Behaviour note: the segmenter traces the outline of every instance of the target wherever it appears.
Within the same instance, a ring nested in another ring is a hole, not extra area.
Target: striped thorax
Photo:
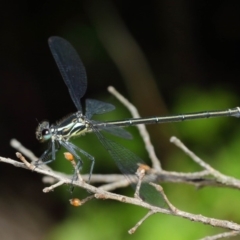
[[[92,131],[92,128],[90,123],[86,118],[81,112],[77,112],[75,113],[70,115],[66,117],[55,125],[50,125],[48,121],[44,121],[40,123],[36,130],[36,137],[40,142],[44,142],[51,139],[53,141],[68,141],[70,138],[79,136]]]

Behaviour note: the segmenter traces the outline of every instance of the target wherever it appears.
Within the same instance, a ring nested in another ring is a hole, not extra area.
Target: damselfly
[[[117,136],[130,139],[131,135],[121,127],[131,126],[139,124],[151,124],[189,120],[203,118],[209,118],[227,116],[240,117],[240,108],[238,107],[221,111],[217,111],[201,112],[177,115],[169,116],[133,119],[114,121],[98,122],[91,119],[93,115],[106,113],[116,108],[111,104],[91,99],[86,99],[86,111],[84,115],[81,103],[81,99],[85,93],[87,88],[87,80],[85,68],[80,58],[75,50],[69,42],[60,37],[50,37],[48,43],[53,56],[62,76],[64,81],[68,88],[71,98],[77,109],[77,112],[65,118],[54,125],[50,125],[50,123],[46,121],[41,122],[37,128],[36,133],[36,138],[41,142],[49,140],[49,146],[39,159],[38,165],[40,161],[48,163],[56,159],[56,152],[61,146],[74,155],[78,162],[78,168],[80,169],[83,163],[80,156],[80,153],[91,160],[90,177],[92,173],[95,161],[94,157],[79,147],[70,142],[71,138],[83,135],[89,132],[94,132],[101,143],[113,159],[124,175],[135,175],[139,163],[144,163],[140,158],[126,148],[103,136],[101,131],[106,131]],[[150,185],[144,190],[143,195],[147,196],[150,192]]]

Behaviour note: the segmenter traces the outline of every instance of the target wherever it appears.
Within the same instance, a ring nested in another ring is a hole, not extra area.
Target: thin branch
[[[120,188],[126,187],[130,185],[129,181],[125,178],[124,179],[115,181],[111,183],[107,184],[105,184],[99,187],[99,188],[104,190],[106,191],[110,191]]]
[[[170,207],[172,210],[165,209],[160,207],[154,206],[138,198],[124,196],[106,191],[103,190],[103,188],[97,188],[82,181],[72,181],[72,180],[52,171],[51,171],[37,167],[34,171],[44,175],[47,175],[55,178],[60,182],[56,184],[59,186],[63,184],[72,184],[76,187],[80,187],[90,192],[94,193],[94,197],[98,199],[109,199],[118,201],[143,207],[155,213],[161,213],[165,214],[172,215],[188,219],[192,221],[200,222],[206,224],[217,227],[225,228],[231,230],[240,231],[240,225],[232,222],[212,218],[208,218],[201,215],[197,215],[185,212],[175,208]],[[23,161],[26,163],[20,165],[15,163],[12,165],[16,165],[32,171],[32,167],[28,168],[31,164],[26,162],[26,160]],[[51,190],[56,186],[50,186],[47,190]],[[10,159],[10,163],[18,162]],[[163,191],[160,193],[165,195],[164,199],[167,199],[167,198]],[[172,204],[167,200],[167,201],[169,206]],[[148,216],[142,219],[144,220],[149,216]],[[4,158],[0,158],[1,161]],[[43,191],[46,192],[48,191]]]
[[[198,240],[215,240],[224,238],[228,238],[233,237],[239,235],[240,235],[240,231],[230,231],[232,232],[227,232],[223,233],[208,237],[204,237],[204,238]]]
[[[138,176],[138,181],[136,187],[134,195],[135,198],[137,198],[141,199],[140,194],[140,190],[143,178],[144,178],[146,170],[145,169],[145,165],[141,164],[138,168],[136,172],[137,178]]]
[[[202,160],[202,159],[197,156],[184,145],[180,140],[175,137],[173,137],[169,140],[173,143],[186,153],[191,159],[203,168],[209,172],[209,175],[211,175],[215,177],[217,181],[225,185],[238,188],[239,190],[240,188],[240,180],[237,179],[232,177],[227,176],[221,173]]]
[[[193,185],[199,188],[202,187],[207,186],[226,187],[231,188],[240,189],[240,185],[239,180],[231,177],[227,177],[228,179],[226,186],[226,182],[215,179],[209,178],[210,174],[208,170],[198,172],[190,173],[186,173],[166,171],[163,170],[159,172],[154,170],[154,176],[152,181],[162,182],[183,183]],[[100,174],[93,174],[91,178],[91,183],[109,183],[108,190],[114,190],[117,188],[125,187],[129,185],[129,183],[123,175],[119,174],[106,174],[108,175]],[[8,158],[0,157],[0,161],[10,164],[16,167],[24,167],[22,163],[14,161]],[[43,183],[53,184],[57,180],[49,176],[43,176]],[[64,174],[65,173],[55,172],[55,173],[63,176],[70,179],[73,176]],[[82,177],[85,182],[89,179],[89,174],[83,174]],[[39,169],[47,168],[49,171],[54,172],[53,170],[45,165],[41,165]],[[19,143],[19,145],[25,149],[30,152],[26,147]]]
[[[33,162],[37,161],[38,159],[34,154],[34,153],[22,145],[19,141],[15,139],[11,139],[10,144],[10,146],[17,150],[19,152],[20,152],[29,159]]]
[[[159,185],[152,183],[149,184],[153,186],[154,186],[157,191],[160,192],[163,198],[163,199],[171,211],[175,214],[176,214],[178,210],[177,209],[176,207],[172,205],[170,201],[168,199],[166,195],[163,190],[163,188]]]
[[[65,181],[63,180],[59,180],[58,182],[48,187],[45,187],[43,190],[44,193],[47,193],[52,191],[56,188],[60,186],[65,184]]]
[[[149,217],[155,213],[154,211],[150,211],[140,220],[139,220],[137,224],[127,232],[130,234],[136,233],[135,232],[140,225]]]
[[[151,160],[153,168],[157,170],[157,171],[161,171],[162,170],[160,162],[155,153],[154,148],[151,142],[150,137],[145,125],[143,124],[141,124],[136,126],[138,129],[141,136],[143,140],[147,151]],[[117,91],[114,87],[110,86],[108,87],[108,91],[116,97],[130,112],[133,118],[140,118],[140,116],[136,107],[132,104]]]

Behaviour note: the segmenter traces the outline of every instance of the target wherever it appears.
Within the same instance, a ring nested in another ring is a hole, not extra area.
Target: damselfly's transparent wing
[[[106,103],[98,100],[92,99],[86,99],[86,111],[85,116],[86,114],[87,119],[91,119],[93,115],[98,114],[103,114],[114,110],[115,108],[115,106],[109,103]]]
[[[110,134],[121,138],[128,139],[132,139],[132,135],[128,131],[123,128],[116,126],[112,125],[108,125],[104,126],[103,122],[102,122],[91,120],[92,125],[93,123],[93,127],[94,129],[98,129],[100,131],[104,131]]]
[[[96,129],[95,128],[95,133],[101,143],[108,152],[122,173],[128,178],[130,182],[132,187],[135,189],[136,185],[138,178],[137,180],[136,172],[139,166],[139,164],[145,164],[145,162],[132,152],[126,148],[111,140],[106,138]],[[162,207],[164,206],[164,202],[161,194],[151,185],[147,182],[143,182],[140,189],[140,195],[143,200],[153,205]]]
[[[94,115],[103,114],[114,110],[115,108],[115,106],[109,103],[106,103],[98,100],[92,99],[87,99],[86,102],[86,117],[87,119],[91,119],[92,117]],[[105,131],[113,135],[123,138],[128,139],[132,139],[132,135],[128,132],[122,128],[120,127],[109,124],[107,124],[105,125],[104,123],[92,120],[91,120],[91,124],[92,123],[94,128]]]

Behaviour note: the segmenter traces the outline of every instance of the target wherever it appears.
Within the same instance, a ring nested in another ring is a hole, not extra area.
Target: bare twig
[[[233,237],[239,235],[240,235],[240,231],[230,231],[232,232],[227,232],[219,234],[213,236],[205,237],[199,240],[215,240],[224,238],[228,238]]]
[[[157,171],[161,171],[161,166],[160,162],[155,153],[154,148],[151,142],[150,137],[145,125],[143,124],[139,124],[141,125],[137,125],[137,127],[141,136],[143,140],[147,151],[151,160],[153,168],[157,170]],[[130,112],[134,119],[135,118],[140,118],[138,111],[134,105],[133,105],[117,91],[114,87],[110,86],[108,87],[108,91],[116,97]]]
[[[64,184],[72,184],[76,187],[80,187],[90,192],[94,193],[94,197],[98,199],[110,199],[118,201],[143,207],[155,213],[161,213],[171,215],[173,215],[184,218],[194,221],[199,222],[213,226],[238,231],[240,231],[240,225],[232,222],[212,218],[208,218],[201,215],[197,215],[178,210],[174,211],[158,207],[145,202],[141,199],[124,196],[105,191],[101,188],[97,188],[82,181],[76,181],[72,182],[72,180],[63,176],[63,175],[47,169],[42,169],[38,167],[33,170],[38,173],[56,178],[58,181],[57,186]],[[32,169],[27,167],[31,165],[30,163],[22,164],[12,159],[0,158],[0,161],[4,160],[4,161],[13,165],[27,169]],[[52,185],[46,191],[46,187],[44,193],[50,191],[56,187]]]
[[[173,143],[180,148],[195,162],[207,171],[209,175],[211,175],[215,177],[217,181],[227,186],[231,186],[240,189],[240,180],[236,179],[232,177],[227,176],[221,173],[213,168],[208,164],[202,160],[202,159],[197,156],[184,145],[180,140],[175,137],[173,137],[169,140]]]
[[[160,192],[163,198],[163,199],[166,203],[171,211],[175,214],[176,214],[178,210],[177,209],[177,208],[172,205],[165,194],[162,187],[159,185],[152,183],[149,184],[153,186],[154,186],[158,192]]]
[[[13,148],[20,152],[29,159],[34,162],[38,160],[38,159],[33,153],[33,152],[23,146],[19,141],[15,139],[11,139],[10,144]]]
[[[140,225],[149,217],[155,213],[154,211],[150,211],[140,220],[139,220],[137,224],[127,232],[130,234],[136,233],[135,232]]]
[[[233,188],[240,189],[240,185],[237,184],[238,180],[233,178],[235,184],[231,185],[231,184],[226,185],[216,179],[209,178],[209,171],[206,170],[198,172],[192,173],[186,173],[166,171],[162,170],[163,171],[154,171],[154,181],[167,182],[179,183],[183,183],[193,185],[199,188],[200,187],[208,186],[227,187]],[[91,183],[107,183],[107,190],[114,190],[117,188],[125,187],[129,185],[129,183],[123,175],[119,174],[110,174],[106,175],[102,174],[93,174],[91,178]],[[13,162],[9,159],[4,158],[0,158],[0,161],[4,162],[9,163],[17,167],[22,167],[22,163],[17,162]],[[43,176],[43,183],[53,184],[57,180],[49,176]],[[87,181],[89,178],[89,174],[84,174],[86,175],[81,175],[84,181]],[[65,177],[70,179],[72,176],[64,174],[65,173],[55,172]],[[47,165],[41,165],[40,169],[46,168],[52,171]],[[31,152],[29,150],[16,140],[22,148],[27,150],[27,152]]]
[[[23,155],[21,153],[17,152],[16,155],[25,165],[25,166],[31,170],[34,170],[35,167],[28,162],[27,161]]]
[[[141,199],[140,194],[139,194],[143,178],[144,178],[145,174],[145,165],[141,164],[140,165],[137,170],[136,174],[138,178],[138,180],[135,191],[134,196],[135,197]]]
[[[59,180],[58,182],[50,186],[43,189],[43,192],[46,193],[53,191],[54,189],[66,183],[65,182],[64,180]]]

